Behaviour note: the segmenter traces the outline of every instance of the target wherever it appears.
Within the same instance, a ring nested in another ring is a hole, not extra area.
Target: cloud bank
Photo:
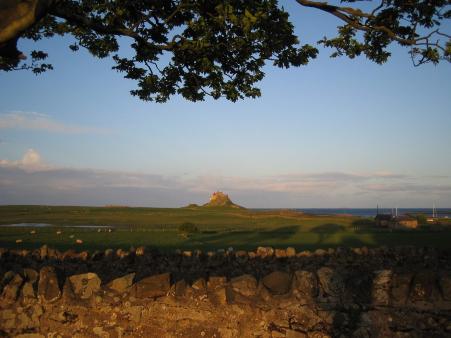
[[[418,177],[388,172],[362,173],[331,172],[315,173],[296,173],[265,177],[205,176],[169,176],[165,175],[88,169],[61,168],[45,163],[37,151],[30,148],[19,161],[0,159],[0,204],[46,204],[97,205],[116,204],[136,206],[177,207],[193,203],[203,203],[207,201],[210,193],[219,189],[230,194],[234,202],[249,207],[305,208],[310,207],[372,207],[376,205],[406,207],[428,207],[434,201],[445,208],[451,206],[451,179],[447,176]]]

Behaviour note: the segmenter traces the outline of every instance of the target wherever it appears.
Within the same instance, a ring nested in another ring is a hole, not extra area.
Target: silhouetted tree
[[[175,93],[193,101],[203,100],[207,94],[216,99],[223,96],[232,101],[246,97],[260,97],[260,90],[254,85],[265,76],[261,68],[269,61],[275,66],[285,68],[304,65],[317,55],[318,49],[311,45],[300,45],[286,11],[280,5],[277,0],[132,0],[0,0],[0,69],[7,71],[19,69],[30,69],[37,74],[52,68],[52,64],[44,63],[47,53],[40,51],[31,52],[31,61],[23,63],[25,56],[16,48],[19,37],[37,40],[58,35],[71,34],[77,42],[69,46],[74,52],[81,46],[100,59],[111,55],[115,62],[114,69],[124,73],[126,78],[136,80],[139,87],[130,93],[144,100],[166,101]],[[300,7],[314,8],[339,18],[343,23],[338,29],[336,37],[322,39],[319,43],[334,49],[333,57],[344,55],[353,58],[362,54],[380,65],[391,55],[387,48],[393,42],[409,48],[412,59],[416,65],[443,60],[450,61],[451,50],[450,35],[440,30],[442,22],[451,17],[450,0],[380,0],[370,10],[373,1],[343,0],[338,5],[307,0],[296,0]],[[130,44],[132,52],[120,50],[120,45]]]

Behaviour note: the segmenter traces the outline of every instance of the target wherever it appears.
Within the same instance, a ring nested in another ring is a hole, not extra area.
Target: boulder
[[[5,273],[4,274],[1,279],[0,284],[0,288],[2,288],[12,280],[16,274],[15,272],[10,270]]]
[[[391,270],[381,270],[375,272],[375,276],[373,281],[372,294],[372,301],[374,305],[381,306],[388,306],[390,299],[390,288],[393,274]]]
[[[303,251],[296,254],[296,257],[311,257],[312,255],[312,253],[310,251],[306,250]]]
[[[77,299],[74,293],[72,285],[68,277],[65,281],[63,288],[62,295],[62,299],[65,304],[69,304],[73,303]]]
[[[48,248],[47,253],[47,259],[52,259],[57,260],[60,255],[60,254],[57,250],[50,248]]]
[[[327,251],[323,249],[316,249],[314,252],[315,255],[318,256],[324,256],[328,254],[328,251]]]
[[[291,281],[292,281],[291,277],[288,273],[280,271],[275,271],[266,276],[262,279],[263,285],[274,295],[280,295],[285,294],[289,292],[291,287]]]
[[[411,282],[413,277],[413,273],[407,272],[409,273],[398,273],[393,276],[392,283],[391,293],[392,299],[395,303],[405,304],[408,298]]]
[[[206,284],[205,279],[201,278],[197,280],[192,284],[192,288],[197,291],[202,292],[206,292]]]
[[[127,290],[132,286],[135,275],[135,273],[131,273],[124,276],[115,279],[109,283],[107,285],[108,288],[118,292],[121,293],[125,292]]]
[[[104,253],[104,257],[107,258],[112,258],[114,254],[114,251],[111,249],[106,249]]]
[[[324,301],[337,302],[340,298],[344,291],[344,282],[342,276],[340,272],[328,267],[321,267],[317,272],[320,288],[321,286],[321,291],[320,295],[323,302]]]
[[[39,275],[37,271],[29,268],[25,268],[23,271],[23,275],[24,275],[26,281],[30,282],[32,284],[36,283]]]
[[[187,287],[186,283],[184,279],[181,280],[176,282],[174,286],[175,290],[174,289],[174,294],[176,298],[181,298],[185,296],[186,289]]]
[[[26,303],[30,302],[36,298],[35,290],[34,289],[32,283],[28,282],[25,282],[21,290],[21,298],[24,303]]]
[[[309,271],[296,271],[294,275],[294,290],[296,294],[298,299],[300,299],[302,304],[306,304],[313,303],[314,298],[318,295],[318,282],[317,278],[315,274]]]
[[[247,251],[241,250],[240,250],[235,253],[236,258],[239,263],[243,263],[243,264],[247,262],[249,258]]]
[[[210,276],[208,281],[207,286],[208,290],[213,290],[218,288],[223,287],[226,285],[227,281],[226,277]]]
[[[209,291],[208,296],[210,301],[215,305],[226,305],[227,303],[227,291],[225,287],[221,287],[221,288],[214,289],[213,291]]]
[[[415,301],[428,301],[430,302],[434,300],[435,293],[434,286],[436,283],[436,276],[430,271],[422,271],[417,273],[413,279],[412,287],[410,293],[410,300]]]
[[[87,261],[89,257],[89,252],[87,251],[80,251],[82,252],[78,253],[77,257],[78,259],[83,261]]]
[[[242,295],[247,297],[255,295],[257,290],[257,282],[255,278],[251,275],[246,274],[238,277],[233,278],[230,283],[233,290],[234,291]]]
[[[286,258],[287,256],[287,254],[285,250],[283,249],[275,249],[275,257],[278,258]]]
[[[134,284],[133,289],[133,293],[135,297],[140,298],[152,298],[164,296],[167,294],[170,289],[170,273],[161,274],[152,276],[145,278]]]
[[[41,260],[45,260],[47,258],[48,252],[48,247],[47,245],[43,245],[39,250],[39,256]]]
[[[40,271],[38,287],[38,296],[41,301],[47,302],[51,302],[55,301],[61,297],[61,291],[58,284],[58,279],[54,268],[50,266],[44,266]]]
[[[87,299],[100,290],[100,286],[101,282],[100,278],[94,273],[87,273],[83,274],[75,275],[69,277],[73,290],[74,294],[82,299]]]
[[[443,298],[448,301],[451,301],[451,274],[444,274],[446,275],[442,275],[439,279],[439,283],[442,293]]]
[[[2,301],[8,304],[13,303],[17,300],[19,293],[19,291],[23,283],[23,278],[18,274],[14,274],[13,276],[5,286],[2,293],[1,298]]]
[[[226,287],[227,281],[225,277],[219,277],[213,276],[211,277],[210,277],[207,284],[208,296],[211,302],[216,305],[223,305],[227,304],[227,296]]]
[[[274,254],[274,249],[271,247],[258,247],[256,253],[257,256],[261,258],[263,258],[272,257]]]
[[[287,257],[294,257],[296,256],[296,252],[295,248],[291,247],[288,247],[286,250]]]
[[[248,255],[247,251],[243,250],[239,250],[235,252],[235,256],[238,257],[247,257]]]
[[[78,258],[78,255],[76,251],[72,249],[70,249],[62,253],[62,260],[69,260]]]

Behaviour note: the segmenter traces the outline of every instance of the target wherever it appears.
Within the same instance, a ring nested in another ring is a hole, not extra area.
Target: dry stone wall
[[[0,250],[0,336],[29,338],[62,337],[330,337],[451,337],[451,252],[425,248],[365,248],[306,251],[298,253],[292,248],[285,249],[259,248],[253,252],[235,251],[162,253],[144,248],[89,253],[70,251],[62,253],[45,246],[36,251]]]

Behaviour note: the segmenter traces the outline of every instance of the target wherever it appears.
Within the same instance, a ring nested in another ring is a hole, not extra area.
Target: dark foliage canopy
[[[114,69],[137,82],[137,89],[130,92],[143,100],[164,102],[176,93],[192,101],[203,100],[206,95],[216,98],[223,97],[233,101],[246,97],[260,97],[260,90],[254,85],[264,77],[263,66],[269,63],[282,68],[304,66],[319,52],[315,46],[300,43],[288,14],[277,0],[77,0],[0,0],[0,70],[7,71],[22,69],[29,69],[36,73],[52,69],[52,65],[44,62],[48,54],[43,51],[34,51],[26,58],[16,47],[18,38],[38,40],[56,35],[72,34],[76,42],[69,46],[74,52],[83,46],[95,57],[103,58],[111,56],[115,62]],[[291,0],[300,5],[299,10],[308,6],[339,18],[342,23],[337,29],[337,35],[331,38],[325,37],[318,43],[333,48],[332,57],[345,55],[351,58],[362,55],[381,65],[390,57],[389,45],[395,43],[408,48],[412,60],[416,66],[429,62],[451,61],[451,36],[443,30],[451,16],[451,0],[388,0],[374,1],[344,0],[336,4],[306,0]],[[133,53],[123,49],[124,45],[130,45]]]

